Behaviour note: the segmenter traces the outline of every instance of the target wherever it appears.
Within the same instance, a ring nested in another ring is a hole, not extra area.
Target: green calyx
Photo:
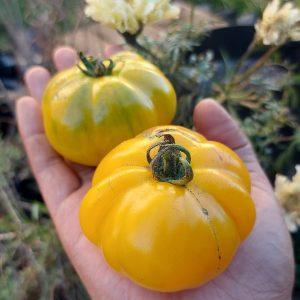
[[[164,140],[153,145],[148,149],[147,154],[147,160],[152,170],[153,175],[158,181],[167,182],[176,185],[184,186],[193,179],[193,171],[190,164],[191,162],[191,157],[189,151],[185,148],[181,146],[176,144],[174,139],[172,135],[168,134],[161,135],[164,139]],[[155,147],[159,147],[157,154],[152,158],[151,156],[151,152]],[[181,156],[184,152],[185,157]]]
[[[87,57],[81,52],[78,53],[79,57],[84,67],[84,69],[81,65],[77,64],[77,67],[86,75],[91,77],[96,78],[104,76],[110,76],[112,73],[115,66],[114,62],[110,59],[100,60],[102,59],[96,59],[92,57]],[[108,63],[108,65],[103,64],[106,60]]]

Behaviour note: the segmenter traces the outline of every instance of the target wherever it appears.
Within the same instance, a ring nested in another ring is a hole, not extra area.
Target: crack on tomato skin
[[[163,133],[176,132],[177,132],[179,131],[173,128],[167,128],[165,129],[164,129],[152,132],[147,132],[143,134],[143,136],[151,140],[154,139],[161,137]]]
[[[195,142],[200,143],[199,140],[198,140],[194,137],[185,133],[186,132],[181,132],[180,130],[173,128],[168,128],[160,130],[159,130],[155,132],[155,131],[151,133],[143,135],[146,137],[150,139],[153,139],[158,138],[165,133],[175,132],[180,133],[185,137]]]
[[[208,210],[206,208],[202,208],[203,215],[204,214],[207,216],[209,216]]]
[[[214,226],[208,210],[202,204],[200,200],[197,196],[195,192],[193,192],[191,188],[186,187],[187,191],[190,192],[200,206],[201,210],[203,214],[206,218],[208,222],[209,226],[210,229],[216,243],[218,262],[217,267],[217,271],[221,270],[220,269],[220,267],[222,256],[220,245],[220,241],[219,241],[215,226]]]

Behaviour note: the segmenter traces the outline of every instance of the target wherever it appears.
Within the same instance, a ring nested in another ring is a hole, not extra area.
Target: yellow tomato
[[[59,73],[51,80],[44,94],[42,105],[45,131],[50,143],[56,151],[69,160],[85,165],[96,166],[107,153],[121,142],[135,136],[144,130],[158,125],[169,124],[173,119],[176,109],[176,96],[173,87],[159,69],[136,54],[129,52],[124,52],[114,56],[109,60],[99,61],[81,56],[82,62],[79,66],[75,66]]]
[[[135,282],[147,288],[159,291],[177,291],[196,287],[214,278],[227,268],[239,246],[251,232],[255,222],[255,207],[250,195],[250,179],[246,166],[234,152],[222,144],[208,141],[202,136],[190,130],[176,126],[164,126],[151,129],[119,145],[102,160],[95,173],[92,187],[83,200],[80,210],[80,221],[83,232],[90,241],[101,248],[107,261],[112,268],[128,277]]]

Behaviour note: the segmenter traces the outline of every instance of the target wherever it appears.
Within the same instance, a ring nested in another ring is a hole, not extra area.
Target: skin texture
[[[274,196],[272,188],[258,162],[249,142],[236,124],[222,107],[212,100],[204,100],[196,106],[194,117],[195,129],[208,139],[223,143],[234,150],[245,162],[251,175],[252,191],[252,197],[256,205],[257,219],[253,232],[240,248],[235,258],[228,269],[219,277],[198,289],[168,294],[153,292],[140,287],[114,271],[106,264],[97,247],[88,241],[81,232],[78,215],[80,203],[91,185],[92,169],[65,162],[50,146],[45,135],[42,120],[40,103],[44,89],[50,78],[49,72],[42,67],[33,67],[25,74],[25,79],[30,95],[20,98],[17,103],[17,116],[19,128],[31,166],[64,248],[91,297],[95,299],[150,299],[159,300],[163,299],[238,300],[284,300],[291,299],[292,288],[294,281],[294,261],[290,236],[285,225],[280,208]],[[76,55],[74,50],[65,47],[55,50],[54,55],[54,61],[59,71],[71,66],[75,63]],[[108,48],[108,52],[118,52],[118,47]]]
[[[174,89],[162,72],[154,65],[132,52],[121,52],[110,57],[115,64],[111,74],[95,78],[86,75],[76,66],[57,73],[48,84],[43,96],[42,107],[44,127],[48,140],[54,149],[64,157],[74,162],[89,166],[97,166],[103,157],[112,149],[123,141],[132,138],[146,129],[159,125],[170,124],[176,112],[176,97]],[[81,68],[86,69],[82,63]]]
[[[246,167],[238,156],[230,149],[219,143],[207,141],[202,135],[180,126],[159,126],[148,130],[134,138],[124,142],[112,150],[100,163],[93,178],[93,185],[81,203],[80,214],[81,228],[88,239],[101,248],[108,263],[116,270],[139,284],[152,290],[172,292],[198,287],[219,275],[227,268],[240,245],[250,233],[255,223],[255,207],[250,195],[250,177]],[[163,140],[161,134],[170,134],[177,145],[187,150],[191,157],[191,166],[194,175],[189,182],[178,185],[160,181],[152,177],[154,169],[160,174],[166,174],[173,179],[178,178],[174,161],[188,162],[185,156],[166,146],[160,150],[160,166],[166,167],[150,169],[146,156],[147,150]]]

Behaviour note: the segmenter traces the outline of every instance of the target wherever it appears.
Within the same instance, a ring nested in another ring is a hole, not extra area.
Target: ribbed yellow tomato
[[[96,166],[107,153],[122,141],[133,137],[144,130],[158,125],[169,124],[173,119],[176,109],[176,97],[173,87],[159,69],[136,54],[129,52],[124,52],[111,57],[111,60],[99,61],[81,56],[82,62],[79,68],[75,66],[59,73],[51,80],[44,94],[42,105],[45,131],[49,141],[56,151],[69,160],[85,165]]]
[[[119,145],[102,160],[95,173],[92,187],[82,202],[80,210],[80,221],[83,232],[91,242],[102,248],[104,256],[111,267],[144,287],[159,291],[177,291],[196,287],[217,276],[227,268],[240,244],[250,234],[255,222],[255,207],[250,195],[250,179],[247,169],[239,157],[231,150],[220,143],[208,141],[202,136],[190,130],[176,126],[164,126],[151,129]]]

